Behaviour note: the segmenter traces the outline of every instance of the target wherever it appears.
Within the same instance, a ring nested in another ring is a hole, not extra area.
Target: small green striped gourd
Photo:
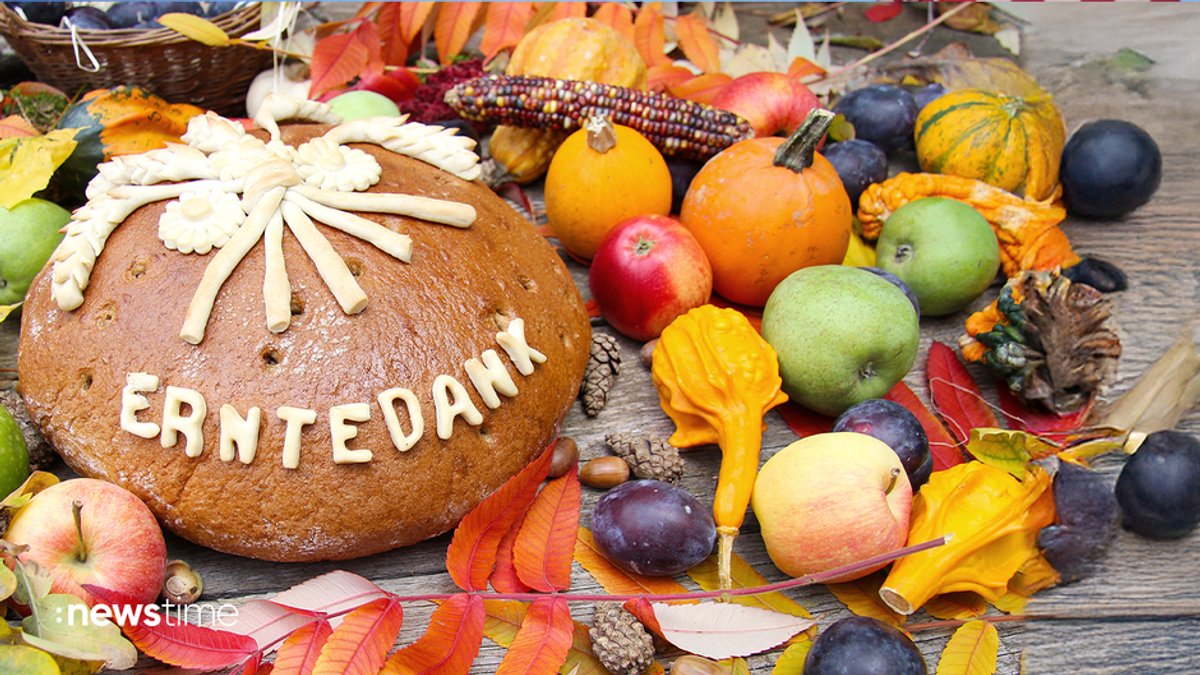
[[[929,103],[919,114],[914,131],[918,160],[923,171],[975,179],[1031,199],[1044,200],[1052,196],[1057,186],[1060,161],[1065,140],[1065,125],[1050,95],[1020,97],[979,89],[963,89],[949,92]]]

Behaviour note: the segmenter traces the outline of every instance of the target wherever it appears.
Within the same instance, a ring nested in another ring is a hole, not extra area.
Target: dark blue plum
[[[68,21],[78,29],[87,30],[111,30],[113,26],[106,13],[98,8],[90,6],[80,6],[69,9],[62,19],[62,27],[66,28]]]
[[[1200,441],[1188,434],[1172,430],[1149,433],[1135,453],[1129,457],[1119,475],[1115,485],[1115,494],[1124,527],[1143,536],[1159,539],[1180,538],[1192,532],[1200,522]]]
[[[848,93],[832,108],[833,112],[842,114],[855,128],[855,138],[872,142],[887,153],[912,143],[915,122],[918,114],[918,107],[913,95],[901,87],[890,85],[872,85]]]
[[[865,140],[857,138],[830,144],[821,153],[835,168],[850,198],[852,207],[857,211],[860,196],[870,184],[883,182],[887,178],[888,162],[886,153],[875,144]]]
[[[904,292],[906,296],[912,304],[919,318],[921,314],[919,299],[911,287],[896,275],[879,267],[860,267],[859,269],[872,273],[890,282]]]
[[[900,630],[874,618],[854,616],[837,621],[818,634],[805,659],[802,675],[928,675],[927,666],[919,650],[908,636]]]
[[[593,511],[591,525],[596,547],[603,556],[616,566],[628,572],[651,576],[668,576],[685,571],[710,556],[717,539],[716,526],[710,509],[706,508],[688,491],[675,485],[655,480],[637,480],[624,483],[608,491],[596,504]]]
[[[158,16],[159,12],[154,2],[117,2],[111,5],[105,14],[114,28],[131,28],[154,19]]]
[[[6,2],[7,7],[15,10],[19,8],[27,21],[40,24],[55,26],[59,24],[67,9],[65,2]]]
[[[1147,203],[1161,183],[1162,161],[1160,150],[1151,136],[1139,126],[1122,120],[1103,119],[1086,123],[1073,133],[1063,149],[1060,170],[1064,204],[1072,214],[1093,219],[1113,219],[1124,215]]]
[[[914,492],[927,482],[932,472],[932,459],[927,435],[918,419],[904,406],[886,399],[870,399],[854,405],[837,418],[832,430],[836,432],[844,431],[861,433],[875,438],[887,444],[897,454],[908,476]]]
[[[948,91],[941,83],[934,82],[918,88],[912,92],[915,101],[919,111],[923,109],[929,103]]]

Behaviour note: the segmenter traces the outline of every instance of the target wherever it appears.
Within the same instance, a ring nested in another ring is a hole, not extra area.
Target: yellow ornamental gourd
[[[1062,118],[1051,96],[1044,94],[1022,97],[979,89],[964,89],[949,92],[931,102],[919,114],[914,131],[918,160],[923,171],[975,179],[1033,200],[1044,200],[1050,197],[1057,186],[1059,169],[1066,133]]]
[[[605,236],[615,225],[630,217],[651,214],[666,216],[670,214],[672,197],[672,178],[663,156],[654,145],[637,131],[621,125],[613,125],[605,116],[594,116],[579,130],[571,134],[555,152],[546,176],[544,192],[549,225],[568,253],[586,263],[593,258]]]
[[[505,73],[511,75],[552,77],[562,79],[591,81],[637,89],[645,89],[647,82],[646,66],[634,44],[610,26],[590,18],[566,18],[544,24],[527,33],[514,49]],[[498,180],[528,184],[545,174],[555,150],[569,134],[558,130],[528,129],[502,126],[497,128],[489,142],[489,155],[497,165]]]

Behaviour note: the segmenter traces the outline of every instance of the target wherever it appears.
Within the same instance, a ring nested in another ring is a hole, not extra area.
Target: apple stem
[[[83,505],[82,501],[78,500],[74,500],[72,506],[73,516],[79,544],[76,557],[79,562],[87,562],[88,553],[82,530],[82,520],[81,513]]]
[[[808,114],[800,126],[779,146],[772,162],[774,166],[787,168],[798,174],[812,166],[816,148],[836,117],[835,113],[821,108],[814,108]]]
[[[895,487],[898,481],[898,478],[901,472],[900,468],[893,468],[891,472],[891,478],[889,483],[885,490],[885,494],[890,494]]]
[[[718,527],[718,563],[719,589],[725,590],[732,589],[731,563],[733,542],[738,533],[738,529],[730,527]]]

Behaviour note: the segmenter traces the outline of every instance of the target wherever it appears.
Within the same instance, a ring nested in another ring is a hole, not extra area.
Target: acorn
[[[175,560],[167,563],[165,570],[165,578],[163,590],[163,597],[173,603],[182,605],[194,603],[199,599],[203,589],[203,584],[200,574],[194,570],[185,562],[181,560]]]

